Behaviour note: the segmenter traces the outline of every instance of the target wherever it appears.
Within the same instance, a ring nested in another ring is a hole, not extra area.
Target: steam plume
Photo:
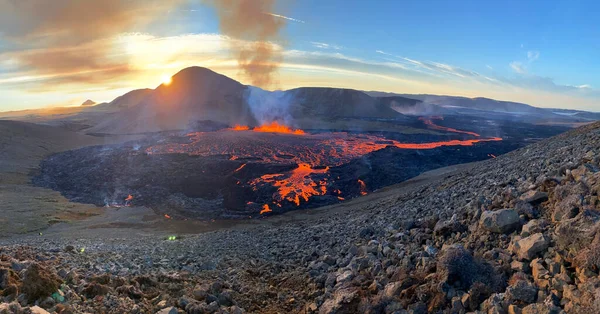
[[[273,83],[273,75],[278,69],[282,60],[282,51],[272,41],[280,39],[280,30],[286,25],[286,20],[270,13],[274,10],[275,0],[215,0],[210,1],[217,10],[220,21],[220,29],[223,34],[239,40],[230,41],[231,50],[241,69],[254,86],[267,87]]]

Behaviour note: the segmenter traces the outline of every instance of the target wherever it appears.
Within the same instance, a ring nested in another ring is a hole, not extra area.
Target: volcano
[[[145,206],[174,219],[212,219],[262,217],[292,210],[318,207],[365,195],[384,187],[407,180],[425,171],[455,164],[491,158],[530,143],[530,137],[540,137],[542,127],[523,125],[511,121],[510,125],[472,116],[415,115],[410,111],[423,104],[418,100],[398,96],[374,97],[357,90],[313,87],[279,91],[268,91],[245,85],[205,68],[191,67],[173,75],[171,84],[130,92],[109,103],[96,105],[92,108],[112,108],[95,125],[83,132],[104,137],[114,134],[137,134],[139,139],[125,144],[86,147],[53,155],[42,162],[40,171],[33,180],[35,184],[57,190],[72,201],[118,208],[133,206]],[[564,130],[544,127],[544,132],[553,135]]]

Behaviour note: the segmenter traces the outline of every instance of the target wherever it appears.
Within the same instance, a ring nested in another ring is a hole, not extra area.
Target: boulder
[[[156,312],[156,314],[178,314],[178,312],[176,308],[174,307],[168,307]]]
[[[515,252],[521,260],[530,260],[538,254],[546,250],[550,244],[550,240],[546,236],[541,233],[537,233],[522,239],[515,242],[514,247]]]
[[[453,286],[459,289],[468,290],[474,283],[479,282],[485,285],[495,291],[501,288],[502,281],[499,275],[495,273],[493,267],[486,262],[475,259],[469,251],[458,245],[454,245],[448,247],[443,250],[437,264],[437,273],[440,280],[447,286]]]
[[[357,289],[352,288],[348,288],[346,289],[342,289],[335,291],[333,297],[327,300],[323,303],[319,309],[319,314],[328,314],[357,313],[360,300]]]
[[[536,304],[531,304],[522,309],[522,314],[557,314],[561,313],[561,309],[552,305],[548,305],[541,303],[534,303]]]
[[[30,307],[29,309],[32,314],[50,314],[49,312],[40,307],[36,305],[37,306]]]
[[[525,237],[529,236],[533,234],[542,232],[547,225],[546,221],[545,221],[541,219],[535,219],[530,221],[522,227],[521,236]]]
[[[25,272],[22,287],[22,291],[26,294],[28,302],[33,302],[38,299],[43,297],[47,297],[58,290],[61,281],[55,273],[49,269],[46,268],[37,263],[32,263]]]
[[[519,227],[521,223],[518,213],[514,210],[510,209],[503,209],[495,211],[485,211],[481,214],[480,223],[480,227],[487,231],[495,233],[509,233],[513,231]]]
[[[533,204],[538,204],[547,200],[548,200],[548,193],[540,191],[532,190],[525,193],[520,196],[520,199],[528,203]]]
[[[529,304],[535,302],[538,293],[538,289],[534,286],[523,280],[518,280],[516,283],[508,287],[506,291],[506,297],[511,303],[511,304],[520,302],[525,304]]]

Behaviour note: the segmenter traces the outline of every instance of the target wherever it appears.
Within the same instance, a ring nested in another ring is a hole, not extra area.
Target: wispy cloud
[[[315,47],[321,49],[329,49],[340,50],[344,47],[337,45],[333,44],[329,44],[321,42],[309,42]]]
[[[528,51],[527,54],[527,58],[529,62],[532,62],[538,59],[540,55],[540,52],[538,51]]]
[[[288,20],[291,21],[299,23],[305,23],[305,21],[293,18],[286,16],[273,13],[269,12],[264,13],[266,14],[275,17]]]
[[[515,72],[519,74],[526,74],[527,72],[526,68],[524,66],[521,62],[515,61],[514,61],[509,64],[509,65],[512,69]]]

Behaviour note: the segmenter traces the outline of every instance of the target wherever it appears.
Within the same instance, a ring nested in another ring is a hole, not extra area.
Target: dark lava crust
[[[263,204],[271,204],[277,188],[267,184],[254,189],[248,182],[265,174],[283,173],[296,168],[295,164],[268,163],[249,160],[229,160],[230,156],[216,155],[206,157],[183,154],[172,154],[148,155],[144,149],[159,141],[175,142],[182,140],[170,135],[149,138],[140,142],[116,146],[95,146],[55,154],[41,163],[40,171],[33,179],[33,184],[59,191],[71,201],[94,204],[101,206],[146,206],[161,214],[167,214],[173,217],[201,219],[245,218],[258,216]],[[295,209],[312,208],[340,202],[339,196],[347,199],[361,195],[358,179],[366,183],[367,190],[371,191],[409,179],[429,170],[450,165],[487,159],[489,154],[499,155],[517,148],[519,144],[504,141],[478,144],[470,147],[444,147],[428,150],[409,150],[390,147],[371,153],[342,165],[330,168],[326,195],[311,197],[308,202],[301,201],[300,206],[288,201],[281,202],[281,207],[271,205],[272,213],[279,213]],[[125,202],[128,195],[133,195],[133,200]],[[338,189],[342,194],[333,194]],[[312,177],[316,181],[322,178]],[[243,164],[247,165],[236,171]]]

